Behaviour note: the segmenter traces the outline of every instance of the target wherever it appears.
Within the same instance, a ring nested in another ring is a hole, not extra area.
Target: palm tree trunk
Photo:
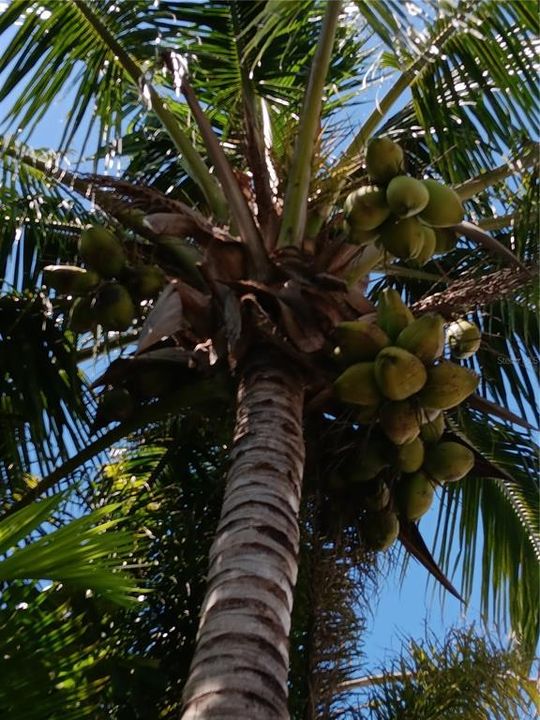
[[[297,575],[299,538],[298,517],[305,452],[302,426],[303,386],[301,378],[291,367],[272,358],[262,349],[247,363],[242,373],[237,399],[237,415],[231,459],[220,521],[210,555],[207,592],[202,608],[196,649],[183,695],[183,720],[218,718],[222,720],[283,720],[287,718],[288,639],[294,587]]]

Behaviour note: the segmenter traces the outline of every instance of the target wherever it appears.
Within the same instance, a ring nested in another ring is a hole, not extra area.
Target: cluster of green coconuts
[[[83,229],[78,246],[79,256],[85,267],[62,265],[49,265],[44,268],[43,279],[47,287],[55,290],[58,296],[66,296],[73,299],[69,314],[68,326],[75,333],[93,331],[99,324],[105,331],[124,331],[128,329],[137,315],[142,301],[154,298],[161,290],[166,280],[160,267],[144,264],[133,266],[128,264],[122,243],[112,231],[102,226],[94,225]]]
[[[361,245],[374,243],[393,256],[405,260],[413,260],[420,265],[425,264],[434,254],[446,252],[454,247],[456,234],[452,227],[462,222],[464,213],[460,198],[453,189],[431,179],[418,180],[404,173],[404,154],[400,145],[387,138],[373,138],[368,145],[366,153],[366,165],[368,174],[374,185],[361,187],[350,194],[345,201],[344,210],[350,243]]]
[[[124,331],[130,328],[138,314],[142,301],[154,299],[164,286],[165,276],[159,267],[145,264],[133,265],[128,264],[123,245],[114,232],[102,226],[92,225],[83,230],[79,239],[78,252],[84,267],[64,265],[49,265],[44,268],[43,278],[45,286],[56,291],[57,296],[67,298],[70,303],[68,326],[75,333],[94,331],[99,324],[105,331]],[[167,372],[150,370],[137,376],[133,392],[124,387],[109,389],[101,394],[96,420],[98,425],[128,419],[134,412],[139,401],[155,397],[163,390],[168,377]]]
[[[335,394],[340,401],[353,408],[356,424],[368,426],[363,445],[347,462],[341,478],[351,485],[361,484],[365,490],[364,505],[368,511],[363,518],[362,533],[367,546],[374,550],[388,549],[399,535],[399,520],[415,521],[428,511],[433,501],[435,487],[440,484],[459,481],[474,467],[474,453],[463,444],[442,439],[445,431],[445,411],[455,408],[476,390],[478,376],[465,367],[442,357],[447,342],[454,359],[470,358],[480,347],[481,333],[476,325],[462,318],[447,325],[441,316],[433,313],[415,318],[396,290],[386,289],[379,296],[375,313],[353,321],[343,322],[336,327],[337,346],[335,353],[344,370],[334,383]]]

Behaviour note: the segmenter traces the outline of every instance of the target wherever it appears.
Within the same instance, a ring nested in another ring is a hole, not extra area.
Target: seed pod
[[[417,357],[425,364],[429,364],[442,355],[444,348],[445,335],[444,330],[445,325],[444,320],[439,314],[427,314],[415,320],[402,331],[395,342],[396,346],[403,348]]]
[[[362,503],[366,509],[374,512],[384,510],[389,504],[391,497],[390,489],[388,487],[383,481],[374,481],[374,489],[370,488],[370,490],[363,498]]]
[[[429,193],[429,201],[419,216],[422,221],[428,225],[434,227],[448,227],[456,225],[462,222],[464,218],[464,210],[460,199],[456,192],[451,188],[428,178],[422,181]]]
[[[381,226],[379,242],[387,251],[396,257],[403,259],[415,258],[422,250],[423,244],[423,226],[416,217],[410,217],[400,220],[395,221],[392,217]]]
[[[436,247],[436,238],[435,231],[431,228],[427,226],[423,226],[423,243],[421,252],[416,256],[415,261],[419,266],[425,265],[432,257],[435,253]]]
[[[363,483],[368,482],[373,479],[383,470],[391,465],[393,458],[392,448],[389,442],[382,436],[377,433],[372,433],[368,439],[363,442],[355,455],[342,470],[343,475],[345,476],[348,483]]]
[[[47,265],[43,271],[43,282],[47,287],[55,290],[58,294],[65,295],[74,295],[85,294],[98,286],[100,280],[98,274],[76,266],[60,265]]]
[[[447,253],[455,249],[457,242],[457,236],[456,231],[450,227],[448,228],[435,228],[435,236],[436,242],[434,254],[438,255]]]
[[[95,307],[96,318],[97,322],[101,324],[105,330],[114,331],[122,331],[127,329],[131,324],[135,315],[135,308],[129,292],[121,285],[115,282],[107,282],[101,286],[96,296]]]
[[[416,521],[428,511],[433,503],[434,495],[434,489],[433,485],[428,478],[421,470],[411,475],[403,475],[396,487],[396,502],[401,514],[407,519],[412,521]]]
[[[426,381],[426,370],[422,362],[416,357],[407,351],[401,348],[390,346],[380,352],[375,361],[375,379],[382,394],[392,400],[403,400],[418,392],[424,385]]]
[[[457,406],[476,390],[479,380],[478,376],[469,370],[449,361],[441,361],[438,365],[428,368],[427,380],[418,397],[419,402],[423,407],[440,409],[444,410]]]
[[[363,362],[352,365],[340,375],[334,383],[334,387],[337,397],[344,402],[363,405],[376,405],[381,401],[382,397],[375,379],[373,362]]]
[[[434,418],[421,425],[420,432],[420,437],[426,445],[437,443],[443,435],[445,428],[445,421],[443,413],[441,413]]]
[[[375,551],[382,551],[387,549],[392,545],[399,535],[399,521],[396,514],[388,511],[382,511],[367,514],[361,524],[361,533],[365,543],[368,548]]]
[[[445,441],[428,447],[423,466],[423,470],[434,479],[442,483],[447,482],[454,482],[458,481],[468,474],[473,467],[475,462],[474,453],[468,448],[460,443]]]
[[[363,231],[371,231],[380,226],[390,216],[390,209],[387,203],[384,191],[374,187],[362,187],[350,194],[345,201],[344,210],[349,225],[353,228]]]
[[[93,330],[96,324],[95,313],[93,307],[94,299],[91,295],[85,297],[77,298],[73,304],[70,311],[68,321],[68,327],[75,333],[79,334]]]
[[[98,273],[103,277],[110,278],[118,275],[124,267],[125,261],[124,251],[120,243],[116,237],[111,231],[104,227],[98,226],[89,226],[82,231],[79,241],[79,254],[87,266]]]
[[[420,430],[417,410],[408,400],[387,403],[381,407],[379,415],[381,427],[384,432],[391,441],[398,446],[410,443],[418,437]]]
[[[481,333],[479,328],[473,323],[463,319],[450,323],[447,330],[448,340],[449,346],[454,357],[461,359],[467,359],[477,352],[481,343]]]
[[[381,184],[385,184],[395,176],[400,174],[403,170],[404,166],[404,158],[403,151],[400,145],[385,137],[371,139],[367,147],[366,156],[366,165],[369,176],[377,183]]]
[[[163,272],[159,267],[150,265],[143,265],[131,268],[123,275],[122,279],[132,296],[138,300],[154,298],[159,294],[165,283],[165,276]]]
[[[392,341],[395,341],[400,332],[414,320],[414,316],[410,310],[405,304],[396,290],[387,288],[383,290],[378,299],[377,306],[377,324],[385,331]]]
[[[409,473],[413,473],[419,470],[422,466],[425,454],[424,445],[421,439],[417,436],[412,442],[402,445],[398,449],[397,459],[398,467],[402,472]]]
[[[351,363],[368,360],[374,360],[380,350],[390,344],[390,340],[384,331],[374,322],[369,322],[361,319],[354,321],[346,321],[337,325],[336,330],[336,335],[341,351],[341,356],[346,363]]]
[[[420,181],[408,176],[401,175],[393,178],[388,185],[386,192],[386,200],[390,209],[395,216],[399,218],[405,218],[413,216],[417,214],[425,208],[429,200],[429,193],[424,184]]]

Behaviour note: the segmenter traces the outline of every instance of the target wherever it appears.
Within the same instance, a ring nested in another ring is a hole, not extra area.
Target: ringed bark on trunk
[[[302,424],[304,387],[300,375],[284,361],[277,360],[261,349],[244,367],[238,391],[235,431],[221,517],[210,553],[207,592],[202,607],[196,649],[184,691],[182,720],[218,718],[222,720],[286,720],[289,716],[287,704],[289,657],[288,639],[294,588],[297,576],[299,539],[298,516],[305,453]]]

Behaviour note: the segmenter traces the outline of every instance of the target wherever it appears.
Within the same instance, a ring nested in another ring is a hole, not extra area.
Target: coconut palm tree
[[[479,393],[451,417],[450,432],[476,452],[472,479],[450,491],[440,524],[443,559],[449,564],[459,505],[464,557],[464,594],[469,593],[480,516],[484,522],[483,578],[486,607],[508,595],[512,623],[531,645],[537,638],[537,486],[530,468],[534,453],[529,431],[535,402],[529,369],[539,359],[532,288],[536,259],[534,152],[529,145],[536,94],[531,64],[537,20],[531,4],[520,2],[397,3],[285,2],[111,2],[82,0],[34,4],[15,0],[0,14],[0,31],[8,41],[0,66],[5,78],[0,100],[10,101],[8,118],[17,135],[3,137],[2,203],[8,209],[2,231],[2,266],[13,291],[34,290],[23,302],[40,305],[43,322],[66,331],[71,350],[50,374],[64,382],[62,398],[39,377],[50,351],[36,364],[34,347],[44,348],[40,332],[24,336],[24,368],[17,348],[5,352],[6,458],[15,471],[5,484],[6,514],[28,506],[126,434],[189,408],[215,416],[224,403],[235,408],[236,421],[221,516],[210,555],[207,593],[202,607],[197,646],[184,692],[184,717],[287,717],[288,640],[298,561],[303,474],[307,491],[335,500],[324,478],[363,436],[350,409],[336,402],[332,387],[339,372],[332,354],[336,324],[373,312],[372,300],[385,285],[400,289],[417,316],[437,310],[446,320],[465,313],[476,315],[484,337],[475,367],[483,371]],[[420,269],[406,259],[391,259],[377,246],[351,244],[343,222],[343,202],[350,192],[366,183],[365,147],[374,133],[398,140],[406,151],[409,173],[450,182],[466,206],[468,221],[453,228],[462,238],[457,246]],[[60,295],[49,301],[37,290],[44,264],[77,260],[77,238],[88,221],[113,228],[133,269],[142,263],[159,265],[169,281],[156,303],[140,306],[138,325],[115,337],[84,334],[76,347],[68,324],[72,301]],[[113,361],[96,383],[132,392],[139,405],[124,422],[88,443],[85,427],[73,434],[81,449],[68,458],[65,431],[86,412],[69,400],[64,365],[129,346],[135,353]],[[68,91],[69,109],[57,151],[30,149],[29,142],[61,93]],[[413,524],[404,522],[400,534],[403,544],[451,589]],[[322,503],[326,532],[357,523],[344,508]],[[23,493],[24,473],[35,467],[28,448],[35,450],[41,479]],[[83,148],[77,165],[67,166],[61,159],[75,141]],[[93,173],[82,158],[95,140]],[[357,123],[358,101],[368,102],[368,115]],[[118,158],[129,164],[120,176],[110,174]],[[24,395],[22,422],[11,407]],[[32,397],[32,416],[23,415]],[[149,377],[160,389],[148,391]]]

